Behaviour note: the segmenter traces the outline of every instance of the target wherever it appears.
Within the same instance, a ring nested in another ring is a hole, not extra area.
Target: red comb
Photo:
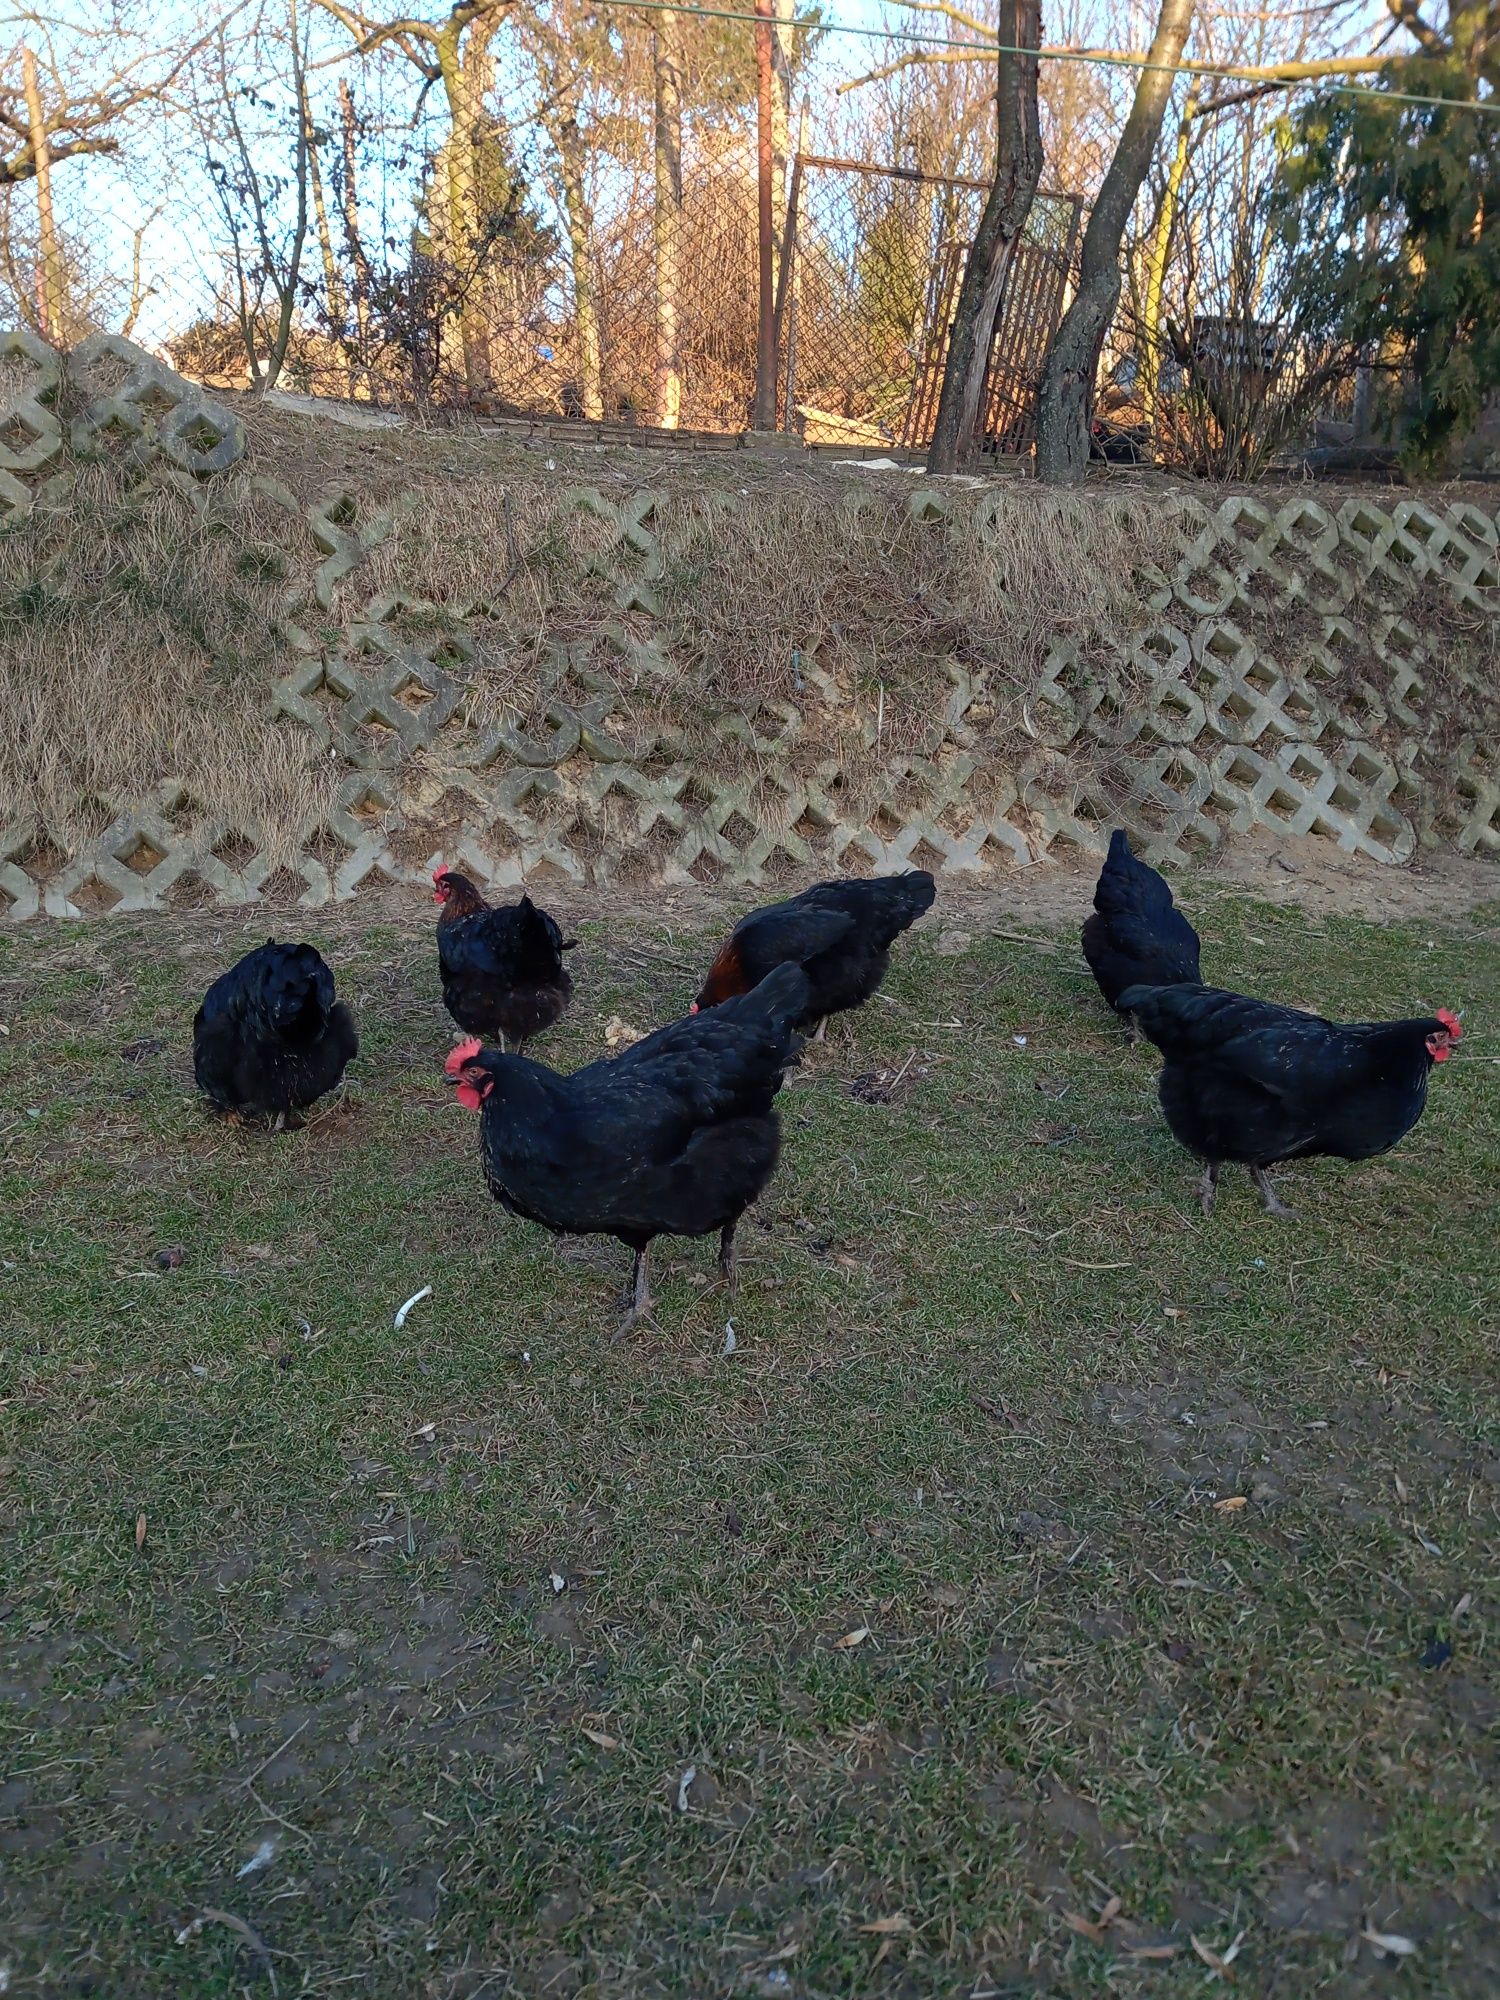
[[[483,1045],[477,1038],[471,1038],[453,1048],[445,1062],[445,1073],[454,1076],[483,1053]]]
[[[440,864],[434,870],[432,874],[432,879],[435,884],[440,881],[450,872],[445,864]]]
[[[1453,1041],[1461,1040],[1463,1031],[1460,1020],[1450,1009],[1438,1008],[1436,1017],[1447,1031]]]

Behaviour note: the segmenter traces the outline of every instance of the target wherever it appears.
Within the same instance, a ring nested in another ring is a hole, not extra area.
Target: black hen
[[[358,1036],[348,1007],[336,1000],[333,975],[319,953],[308,944],[279,944],[270,939],[226,971],[210,986],[194,1020],[194,1072],[198,1085],[217,1107],[232,1117],[259,1115],[284,1120],[287,1113],[305,1108],[340,1082],[346,1066],[358,1052]]]
[[[1337,1024],[1310,1014],[1195,984],[1129,988],[1119,998],[1164,1056],[1158,1095],[1173,1136],[1206,1162],[1201,1192],[1204,1214],[1211,1210],[1221,1162],[1229,1160],[1247,1165],[1270,1213],[1289,1213],[1270,1187],[1265,1168],[1284,1160],[1320,1154],[1356,1161],[1387,1151],[1416,1123],[1425,1105],[1431,1065],[1445,1061],[1463,1032],[1456,1016],[1444,1008],[1435,1017],[1387,1023]]]
[[[1135,857],[1123,829],[1112,833],[1109,850],[1094,894],[1094,910],[1082,927],[1082,952],[1108,1005],[1124,1013],[1131,1040],[1137,1039],[1134,1019],[1120,1007],[1120,994],[1133,985],[1166,986],[1200,980],[1200,941],[1193,927],[1175,906],[1170,886],[1158,872]]]
[[[524,895],[516,906],[490,907],[469,878],[441,867],[434,871],[435,899],[444,906],[436,927],[444,1004],[458,1026],[472,1036],[521,1046],[560,1018],[572,996],[572,983],[561,958],[578,941],[566,940],[554,919]]]
[[[799,963],[808,975],[809,1001],[799,1029],[817,1023],[820,1040],[827,1016],[859,1006],[876,992],[888,969],[890,944],[932,905],[935,895],[933,876],[922,870],[896,876],[828,882],[812,887],[795,898],[756,911],[742,919],[716,957],[694,1005],[694,1011],[713,1008],[756,987],[778,964]]]
[[[746,995],[711,1012],[672,1023],[621,1053],[566,1077],[523,1057],[488,1051],[471,1042],[452,1051],[445,1065],[464,1105],[481,1109],[483,1170],[492,1193],[508,1210],[558,1233],[612,1235],[636,1252],[632,1304],[621,1335],[650,1307],[647,1248],[658,1234],[696,1236],[719,1230],[721,1269],[733,1289],[734,1239],[738,1218],[771,1179],[780,1149],[774,1100],[799,1043],[792,1024],[807,1011],[808,981],[800,968],[786,964]]]

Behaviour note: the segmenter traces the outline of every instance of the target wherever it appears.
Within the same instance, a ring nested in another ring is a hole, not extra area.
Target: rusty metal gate
[[[950,324],[968,250],[988,191],[984,183],[801,153],[791,176],[783,265],[778,284],[779,417],[784,428],[801,431],[808,443],[864,448],[926,446],[935,420]],[[1082,201],[1071,194],[1038,194],[1003,299],[991,354],[982,425],[985,450],[1019,452],[1031,442],[1038,375],[1061,312],[1078,236]]]

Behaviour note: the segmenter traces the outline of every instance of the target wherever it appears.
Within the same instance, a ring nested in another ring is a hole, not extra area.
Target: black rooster
[[[1134,856],[1124,830],[1116,828],[1094,893],[1094,910],[1082,927],[1082,952],[1108,1005],[1123,1013],[1131,1043],[1138,1039],[1135,1021],[1121,1006],[1120,995],[1133,985],[1165,986],[1200,980],[1200,940],[1191,925],[1176,908],[1170,887],[1158,872]]]
[[[692,1010],[710,1009],[757,986],[776,966],[789,962],[801,965],[809,977],[809,998],[805,1013],[794,1025],[802,1029],[817,1024],[816,1039],[822,1039],[827,1016],[862,1005],[877,991],[888,969],[890,945],[934,903],[935,885],[930,872],[914,871],[897,876],[828,882],[816,885],[795,898],[755,911],[743,918],[715,959]]]
[[[433,874],[435,900],[444,905],[436,926],[444,1003],[453,1020],[469,1035],[520,1047],[560,1018],[572,995],[572,981],[562,963],[562,954],[575,947],[577,939],[566,940],[554,919],[524,895],[516,906],[490,907],[469,878],[440,866]]]
[[[340,1082],[348,1062],[358,1053],[358,1036],[348,1007],[336,1000],[333,975],[319,953],[306,943],[286,944],[269,940],[221,975],[210,987],[194,1020],[194,1071],[197,1084],[218,1108],[235,1121],[246,1115],[275,1117],[279,1130],[288,1113],[305,1108]]]
[[[1119,999],[1164,1056],[1158,1095],[1169,1126],[1177,1140],[1206,1162],[1200,1196],[1205,1215],[1211,1211],[1222,1161],[1246,1164],[1269,1212],[1290,1215],[1270,1185],[1265,1169],[1281,1161],[1321,1154],[1355,1161],[1389,1151],[1415,1123],[1424,1109],[1431,1066],[1446,1061],[1463,1031],[1454,1013],[1388,1023],[1337,1024],[1311,1014],[1195,984],[1128,988]]]
[[[800,968],[785,964],[749,993],[705,1014],[673,1022],[621,1053],[565,1077],[524,1057],[488,1051],[473,1041],[452,1050],[445,1064],[463,1105],[481,1110],[482,1160],[490,1191],[509,1211],[561,1234],[610,1234],[636,1253],[631,1307],[617,1340],[650,1308],[647,1247],[660,1234],[695,1236],[720,1231],[720,1267],[731,1291],[735,1281],[735,1233],[739,1217],[770,1180],[779,1154],[779,1126],[774,1100],[799,1045],[793,1023],[807,1011],[808,980]]]

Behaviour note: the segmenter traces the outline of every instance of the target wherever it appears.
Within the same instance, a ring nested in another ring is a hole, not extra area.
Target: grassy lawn
[[[901,950],[887,995],[815,1050],[784,1096],[784,1165],[745,1233],[731,1354],[710,1243],[660,1245],[655,1324],[611,1350],[628,1253],[601,1242],[563,1245],[506,1217],[482,1190],[475,1120],[449,1101],[429,919],[310,918],[365,1036],[346,1098],[280,1138],[217,1125],[192,1096],[188,1023],[210,975],[266,932],[265,917],[39,928],[0,935],[3,1340],[0,1344],[0,1949],[13,1993],[161,1996],[830,1995],[1486,1995],[1500,1993],[1496,1185],[1500,1185],[1497,917],[1392,931],[1218,900],[1203,927],[1215,977],[1354,1018],[1463,1006],[1469,1035],[1398,1152],[1355,1169],[1319,1162],[1280,1177],[1303,1220],[1274,1221],[1233,1171],[1208,1223],[1155,1106],[1155,1052],[1126,1050],[1066,939],[990,937],[940,957],[943,908]],[[566,1068],[599,1051],[608,1015],[650,1026],[686,1004],[710,942],[624,918],[584,928],[575,1012],[536,1052]],[[1364,1929],[1413,1941],[1403,1963],[1379,1958]],[[394,1309],[431,1283],[401,1331]]]

